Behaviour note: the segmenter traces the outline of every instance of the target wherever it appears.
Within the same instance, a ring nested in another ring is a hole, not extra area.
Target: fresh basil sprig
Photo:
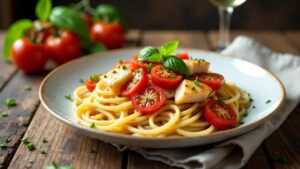
[[[180,59],[178,57],[174,56],[174,52],[175,53],[179,43],[179,41],[172,41],[163,45],[158,49],[154,47],[150,46],[143,48],[139,53],[138,60],[141,60],[151,62],[162,62],[164,66],[165,66],[170,69],[184,74],[187,74],[187,67],[185,63]]]
[[[33,27],[33,23],[31,20],[25,19],[21,19],[23,20],[20,20],[11,25],[6,33],[3,46],[4,52],[4,60],[9,62],[11,53],[10,51],[13,44],[17,39],[23,36],[26,31],[27,30],[32,27]]]
[[[47,21],[52,8],[52,1],[50,0],[39,0],[36,6],[35,11],[37,18],[42,21]]]

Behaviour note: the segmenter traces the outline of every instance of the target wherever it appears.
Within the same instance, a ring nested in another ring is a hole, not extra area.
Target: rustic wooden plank
[[[0,31],[0,69],[1,67],[0,76],[0,92],[1,90],[11,77],[13,77],[13,75],[16,71],[16,68],[10,63],[8,63],[4,62],[3,57],[3,42],[5,34],[5,32],[4,31]]]
[[[298,105],[297,107],[290,115],[280,128],[275,132],[267,139],[264,141],[263,145],[267,151],[266,150],[267,157],[272,167],[279,168],[298,168],[300,164],[300,143],[295,140],[299,140],[300,138],[299,132],[297,130],[300,126],[298,120],[296,120],[300,118],[300,106]],[[287,53],[299,54],[300,50],[295,49],[289,42],[285,36],[280,33],[276,32],[232,32],[232,38],[236,37],[239,34],[248,35],[255,39],[264,45],[276,51]],[[217,33],[212,31],[209,35],[209,39],[211,46],[215,46],[217,41]],[[289,159],[289,162],[285,164],[277,162],[271,159],[275,157],[285,157]],[[255,153],[251,158],[255,158]]]
[[[40,81],[42,76],[33,76],[25,75],[21,72],[18,72],[16,76],[10,81],[8,83],[3,89],[0,94],[0,111],[7,112],[7,117],[0,117],[0,143],[4,142],[5,138],[9,138],[11,141],[7,144],[7,148],[0,150],[0,168],[6,168],[12,158],[14,153],[15,153],[16,149],[20,142],[20,139],[25,132],[34,113],[37,107],[39,102],[38,97],[38,89]],[[8,107],[4,104],[7,98],[15,98],[17,101],[17,105],[13,107]],[[23,88],[27,85],[30,86],[32,90],[28,91]]]
[[[77,169],[96,169],[100,168],[111,169],[117,169],[121,168],[125,159],[127,162],[127,156],[123,157],[123,153],[118,151],[117,149],[110,145],[94,139],[84,136],[60,122],[52,116],[40,105],[24,136],[28,136],[29,140],[36,145],[36,150],[30,152],[23,143],[19,146],[10,164],[9,168],[25,168],[29,167],[36,168],[42,168],[48,165],[53,161],[55,161],[59,164],[70,165]],[[126,37],[131,40],[131,44],[127,42],[127,46],[134,45],[134,42],[138,41],[140,33],[137,31],[130,31]],[[43,143],[43,137],[47,137],[48,143]],[[46,154],[44,155],[39,152],[41,150],[45,150]],[[34,161],[33,164],[29,163],[30,159]]]
[[[197,48],[206,50],[210,49],[208,47],[207,41],[205,37],[205,33],[201,32],[191,31],[144,31],[143,34],[142,39],[142,43],[141,41],[142,46],[152,45],[157,46],[161,45],[167,42],[168,41],[175,40],[179,40],[180,42],[180,47],[195,48]],[[130,152],[129,151],[127,168],[130,169],[167,169],[174,168],[160,162],[147,160],[140,155],[136,153],[132,152]]]

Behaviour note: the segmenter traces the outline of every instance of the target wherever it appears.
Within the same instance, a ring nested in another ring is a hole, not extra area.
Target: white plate
[[[43,81],[41,85],[39,94],[41,102],[50,113],[63,122],[89,136],[95,138],[111,143],[137,147],[156,148],[169,148],[195,146],[217,142],[242,134],[258,126],[263,123],[275,114],[276,110],[282,105],[285,98],[285,90],[280,80],[269,72],[252,63],[238,59],[228,57],[215,53],[192,49],[180,49],[176,52],[187,52],[194,58],[203,58],[211,63],[210,70],[217,73],[221,73],[227,81],[236,83],[240,87],[251,94],[251,96],[254,100],[253,104],[256,108],[249,107],[248,112],[249,115],[244,119],[244,124],[228,130],[216,132],[206,136],[197,137],[167,138],[145,138],[119,134],[99,131],[81,126],[76,122],[74,114],[72,110],[72,104],[69,100],[65,99],[65,95],[72,94],[75,88],[81,85],[79,80],[88,77],[92,74],[106,72],[120,59],[124,60],[128,60],[141,49],[136,48],[131,49],[124,49],[95,54],[72,61],[59,67],[50,73]],[[267,105],[266,100],[272,100]]]

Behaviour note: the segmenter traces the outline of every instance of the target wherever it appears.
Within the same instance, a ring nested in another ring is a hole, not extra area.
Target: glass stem
[[[232,7],[228,7],[224,8],[225,7],[219,7],[219,31],[218,44],[217,48],[225,48],[230,42],[230,26],[231,16],[233,12],[233,8]]]

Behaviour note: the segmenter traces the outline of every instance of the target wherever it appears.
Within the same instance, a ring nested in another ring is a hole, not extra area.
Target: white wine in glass
[[[244,3],[247,0],[210,0],[211,3],[218,7],[219,13],[219,30],[218,45],[216,49],[217,50],[224,49],[230,42],[229,31],[230,33],[230,24],[231,16],[233,12],[233,8],[238,6]]]

